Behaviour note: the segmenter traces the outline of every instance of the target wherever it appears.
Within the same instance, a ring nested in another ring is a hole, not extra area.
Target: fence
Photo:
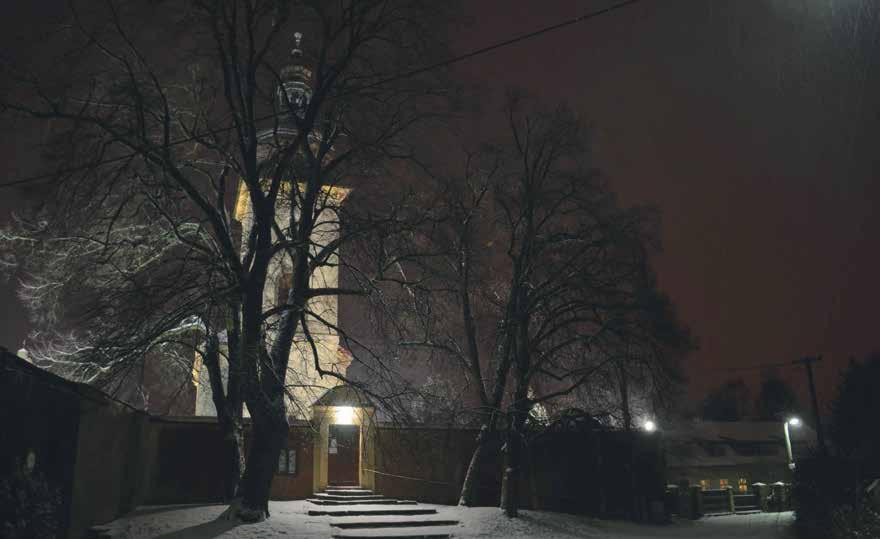
[[[625,517],[643,520],[662,512],[664,476],[660,439],[654,436],[616,431],[585,431],[581,432],[551,432],[537,437],[528,444],[520,479],[523,504],[528,508],[607,516]],[[376,491],[389,496],[433,503],[452,504],[456,502],[475,444],[477,431],[473,429],[403,428],[380,428],[377,437]],[[490,441],[485,464],[476,480],[476,502],[480,505],[498,505],[501,485],[501,432]]]
[[[737,494],[731,486],[720,489],[703,489],[699,486],[679,485],[667,485],[665,502],[667,513],[685,518],[699,518],[705,515],[787,511],[793,509],[791,484],[779,482],[772,484],[754,483],[749,492]]]
[[[58,491],[60,503],[54,508],[59,537],[80,538],[89,526],[110,521],[140,505],[219,502],[224,498],[224,439],[215,418],[161,418],[142,413],[88,386],[67,381],[42,370],[0,349],[0,401],[3,424],[14,434],[0,445],[0,470],[5,478],[30,465],[26,472],[42,476]],[[526,507],[607,516],[623,516],[642,519],[663,499],[664,471],[659,439],[644,434],[602,431],[568,432],[544,432],[529,443],[520,479],[522,501]],[[384,495],[430,502],[455,504],[475,444],[477,430],[466,428],[426,428],[377,427],[376,434],[375,488]],[[314,436],[309,426],[291,426],[287,447],[297,461],[273,481],[273,499],[304,499],[313,493]],[[476,501],[484,505],[497,505],[501,481],[501,432],[490,443],[487,461],[477,482]]]

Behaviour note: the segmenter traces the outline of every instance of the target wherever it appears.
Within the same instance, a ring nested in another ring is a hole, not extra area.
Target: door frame
[[[371,407],[354,407],[354,416],[350,422],[340,422],[334,406],[328,406],[314,405],[312,411],[313,424],[317,426],[317,431],[314,437],[313,454],[313,493],[322,491],[328,487],[329,441],[329,426],[336,424],[351,424],[359,426],[358,480],[361,487],[368,489],[375,489],[375,476],[374,472],[376,460],[376,440],[375,409]]]

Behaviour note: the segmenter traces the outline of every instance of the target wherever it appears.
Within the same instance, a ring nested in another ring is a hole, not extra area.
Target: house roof
[[[667,442],[667,462],[670,467],[700,467],[733,466],[761,463],[784,463],[787,459],[784,448],[783,422],[763,421],[715,422],[709,421],[696,421],[677,425],[665,430],[665,438]],[[797,455],[802,447],[815,444],[816,432],[810,427],[804,424],[797,428],[789,428],[794,453]],[[770,445],[771,450],[752,454],[742,450],[743,446],[762,446]],[[714,447],[716,451],[710,451],[710,447]]]
[[[719,442],[784,442],[783,421],[737,421],[733,422],[711,421],[694,421],[673,426],[665,431],[668,439],[684,441]],[[814,443],[816,439],[816,431],[806,424],[802,424],[798,427],[789,429],[792,442]]]

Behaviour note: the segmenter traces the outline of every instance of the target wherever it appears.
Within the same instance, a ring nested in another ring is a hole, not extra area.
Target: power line
[[[720,368],[710,370],[713,372],[735,372],[757,370],[767,369],[781,367],[789,367],[800,363],[799,362],[785,361],[786,362],[758,364],[742,367]]]
[[[490,52],[601,16],[637,3],[642,0],[626,0],[602,9],[594,11],[499,42],[441,61],[386,78],[364,86],[361,90],[371,88],[452,65],[485,53]],[[136,157],[139,153],[130,153],[125,155],[62,170],[28,177],[20,178],[6,182],[0,183],[0,188],[13,187],[50,178],[60,174],[66,174],[83,171],[98,166],[120,162]],[[168,143],[168,146],[175,146],[196,140],[201,136],[226,132],[233,130],[236,126],[229,126],[209,132],[174,140]],[[254,122],[260,122],[276,118],[287,112],[277,112],[262,117],[256,118]]]

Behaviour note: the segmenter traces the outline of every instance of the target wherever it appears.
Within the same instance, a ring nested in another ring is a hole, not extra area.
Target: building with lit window
[[[792,475],[786,447],[784,423],[780,421],[742,421],[730,422],[696,421],[675,426],[664,432],[665,441],[668,483],[698,485],[705,490],[731,487],[740,492],[747,492],[754,483],[790,482]],[[796,428],[789,428],[794,464],[816,444],[816,431],[804,423]]]

